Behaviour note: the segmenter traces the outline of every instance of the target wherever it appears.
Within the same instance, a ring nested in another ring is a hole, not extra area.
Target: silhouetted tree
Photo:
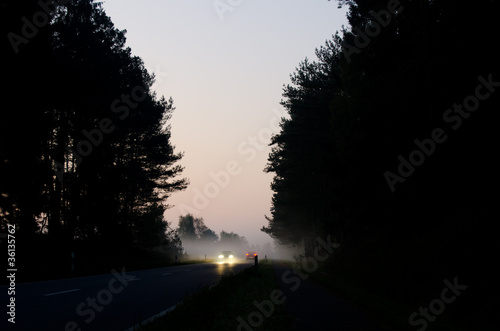
[[[220,243],[223,245],[227,245],[232,246],[230,245],[241,246],[248,246],[248,242],[246,238],[237,234],[233,232],[220,231]]]
[[[316,52],[317,61],[304,60],[291,77],[291,85],[285,85],[282,103],[291,117],[281,121],[281,132],[272,138],[272,149],[265,171],[275,173],[271,187],[274,192],[268,226],[261,229],[283,243],[295,244],[304,241],[309,248],[316,235],[330,234],[339,241],[362,238],[369,233],[392,233],[395,238],[417,224],[455,224],[472,228],[471,220],[444,207],[461,201],[474,214],[483,214],[484,202],[491,199],[485,188],[487,177],[478,180],[476,176],[494,164],[491,158],[493,128],[487,114],[498,99],[494,94],[480,106],[481,112],[466,114],[460,130],[452,129],[443,117],[444,113],[475,92],[479,75],[498,77],[498,51],[491,42],[494,37],[494,2],[485,0],[474,3],[446,1],[354,1],[338,1],[349,7],[348,18],[350,26],[336,35]],[[387,171],[397,172],[400,155],[407,158],[418,147],[414,141],[428,139],[435,128],[444,128],[449,139],[445,143],[436,145],[432,155],[424,155],[425,161],[392,192],[383,173]],[[467,192],[477,192],[471,200],[466,200]],[[463,47],[465,40],[471,42]]]
[[[339,93],[338,80],[338,47],[334,42],[329,42],[315,52],[322,62],[311,62],[307,59],[302,62],[291,77],[292,85],[286,85],[283,94],[285,100],[281,102],[290,115],[289,119],[282,118],[281,132],[272,138],[272,151],[265,171],[276,173],[271,186],[274,192],[273,201],[272,218],[268,218],[269,226],[262,229],[284,244],[297,244],[303,240],[313,243],[315,235],[325,231],[325,227],[331,223],[333,214],[331,203],[334,187],[333,179],[339,170],[333,160],[337,148],[334,144],[334,137],[330,132],[333,119],[330,106],[335,95]]]
[[[99,3],[89,0],[75,0],[63,5],[54,2],[48,7],[42,7],[38,1],[24,2],[1,0],[1,32],[6,38],[2,39],[2,52],[6,57],[3,64],[6,86],[3,90],[4,97],[17,102],[12,111],[0,113],[0,225],[3,229],[8,223],[17,225],[22,239],[42,234],[49,236],[52,243],[64,243],[61,247],[69,249],[71,241],[77,240],[105,242],[109,245],[129,245],[150,246],[163,243],[170,238],[166,233],[167,225],[163,218],[166,202],[171,193],[186,188],[187,179],[177,179],[183,169],[178,163],[183,154],[175,152],[170,140],[170,129],[168,122],[174,109],[172,100],[157,97],[151,89],[154,79],[146,70],[141,59],[131,55],[131,50],[125,46],[125,32],[115,28]],[[46,14],[47,21],[24,27],[23,16],[30,20],[36,12],[39,18]]]
[[[203,241],[209,242],[210,243],[217,242],[219,239],[218,235],[212,230],[211,229],[207,229],[201,233],[200,238]]]
[[[206,226],[204,222],[203,218],[194,217],[192,214],[187,214],[187,215],[179,217],[178,230],[179,235],[183,240],[198,241],[204,241],[213,242],[218,240],[217,234]]]
[[[194,217],[192,214],[188,214],[184,216],[179,216],[179,219],[178,226],[177,230],[181,239],[184,240],[194,240],[198,239],[195,226]]]

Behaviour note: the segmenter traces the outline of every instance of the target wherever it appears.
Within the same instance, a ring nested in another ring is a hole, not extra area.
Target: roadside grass
[[[331,274],[329,269],[322,266],[315,272],[308,274],[311,280],[315,281],[328,289],[336,295],[345,299],[361,309],[379,323],[381,327],[388,331],[401,331],[405,330],[412,331],[418,330],[418,328],[410,326],[408,320],[410,314],[418,310],[419,306],[412,305],[406,302],[400,302],[388,296],[382,295],[376,291],[371,291],[363,287],[352,278],[347,275],[341,277]],[[430,331],[434,330],[447,331],[463,331],[467,330],[460,327],[451,321],[445,316],[441,316],[432,323],[428,323]],[[300,269],[300,263],[288,261],[283,261],[295,269]]]
[[[357,284],[347,279],[333,276],[324,272],[318,272],[311,275],[311,278],[329,289],[334,293],[346,299],[359,307],[364,311],[369,314],[387,330],[410,330],[408,322],[409,311],[414,308],[378,294],[367,290],[361,287]]]
[[[419,258],[425,248],[432,252],[442,251],[441,247],[429,246],[440,241],[429,236],[423,240],[416,241],[411,245],[403,245],[403,241],[409,239],[401,238],[402,243],[393,241],[386,244],[374,244],[384,242],[375,238],[366,240],[336,253],[327,261],[319,266],[317,270],[309,275],[311,279],[326,287],[333,293],[349,301],[370,315],[387,330],[396,331],[408,330],[413,331],[422,329],[422,324],[411,326],[409,322],[410,315],[419,311],[420,307],[428,308],[431,301],[439,298],[444,285],[442,281],[446,278],[452,279],[455,273],[446,273],[440,268],[439,263],[431,259]],[[428,322],[427,330],[452,331],[460,331],[471,330],[464,322],[470,322],[466,313],[471,311],[471,301],[465,302],[465,296],[472,294],[472,289],[467,289],[464,295],[460,297],[454,302],[446,305],[442,314],[435,316],[435,320]],[[290,266],[297,269],[301,267],[298,261],[287,261]],[[437,252],[434,260],[439,261]],[[452,270],[458,274],[460,270]],[[417,319],[423,319],[420,315]]]
[[[439,299],[439,292],[425,300],[420,301],[418,304],[399,301],[393,298],[362,287],[346,279],[341,279],[334,277],[326,277],[323,275],[317,275],[316,279],[327,286],[333,291],[341,296],[350,300],[368,312],[388,329],[396,331],[407,330],[413,331],[422,329],[422,325],[420,322],[416,325],[412,326],[409,321],[410,316],[414,313],[419,313],[419,315],[413,319],[414,322],[418,320],[423,322],[424,318],[420,315],[419,310],[423,308],[428,310],[430,302],[435,299]],[[451,331],[462,331],[471,330],[455,319],[454,313],[447,313],[454,307],[449,305],[444,307],[444,313],[440,315],[432,315],[433,321],[426,320],[428,330]]]
[[[277,287],[272,261],[260,261],[257,273],[253,266],[235,275],[224,276],[219,283],[211,288],[206,287],[199,292],[189,296],[170,313],[138,329],[142,331],[185,330],[237,330],[240,323],[237,319],[239,317],[248,323],[248,315],[253,312],[259,312],[253,301],[260,303],[265,300],[269,300],[271,292]],[[275,305],[272,314],[268,317],[263,317],[262,326],[251,329],[258,330],[287,330],[291,324],[291,320],[283,305]]]
[[[331,273],[327,266],[319,266],[317,271],[308,274],[310,279],[324,286],[334,294],[345,299],[369,314],[387,330],[396,330],[400,331],[405,329],[408,325],[407,318],[408,307],[405,307],[400,303],[394,301],[389,298],[381,296],[376,293],[368,291],[352,281],[349,276],[343,277],[339,277]],[[293,261],[282,261],[294,269],[301,269],[300,263]]]

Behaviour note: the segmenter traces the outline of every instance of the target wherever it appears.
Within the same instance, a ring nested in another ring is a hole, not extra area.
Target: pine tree
[[[47,233],[52,241],[95,240],[123,245],[137,244],[150,246],[165,239],[167,228],[162,216],[167,206],[166,201],[171,193],[186,188],[187,180],[178,178],[183,169],[178,163],[183,154],[175,152],[170,140],[170,129],[168,122],[174,109],[172,100],[159,99],[151,89],[154,79],[146,70],[141,59],[131,55],[131,50],[125,46],[125,32],[115,28],[99,3],[88,0],[77,0],[49,8],[47,23],[37,29],[37,33],[25,43],[12,47],[12,40],[6,38],[2,46],[9,60],[4,63],[8,85],[5,92],[18,100],[16,111],[2,113],[0,140],[1,170],[0,204],[3,228],[7,223],[18,224],[25,236]],[[22,32],[20,18],[43,10],[36,1],[32,6],[21,6],[13,1],[2,1],[2,13],[9,13],[2,23],[2,31]]]

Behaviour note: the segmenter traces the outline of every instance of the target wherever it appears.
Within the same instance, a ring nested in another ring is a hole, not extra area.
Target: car
[[[220,261],[232,261],[234,258],[234,256],[232,252],[230,251],[222,251],[219,255],[218,257]]]
[[[256,255],[257,257],[257,253],[253,251],[250,251],[246,253],[246,259],[249,260],[254,260],[255,258]]]

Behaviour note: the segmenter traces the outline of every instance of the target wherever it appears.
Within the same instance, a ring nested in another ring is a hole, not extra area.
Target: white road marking
[[[62,294],[67,293],[78,291],[80,291],[80,289],[74,289],[65,291],[51,293],[45,294],[43,295],[45,296],[50,296]]]
[[[136,281],[141,279],[136,277],[138,276],[132,275],[124,275],[126,276],[122,278],[127,282]]]
[[[125,330],[126,331],[132,331],[136,330],[141,326],[143,326],[171,312],[176,308],[177,304],[176,304],[165,310],[157,314],[152,316],[141,322]]]

